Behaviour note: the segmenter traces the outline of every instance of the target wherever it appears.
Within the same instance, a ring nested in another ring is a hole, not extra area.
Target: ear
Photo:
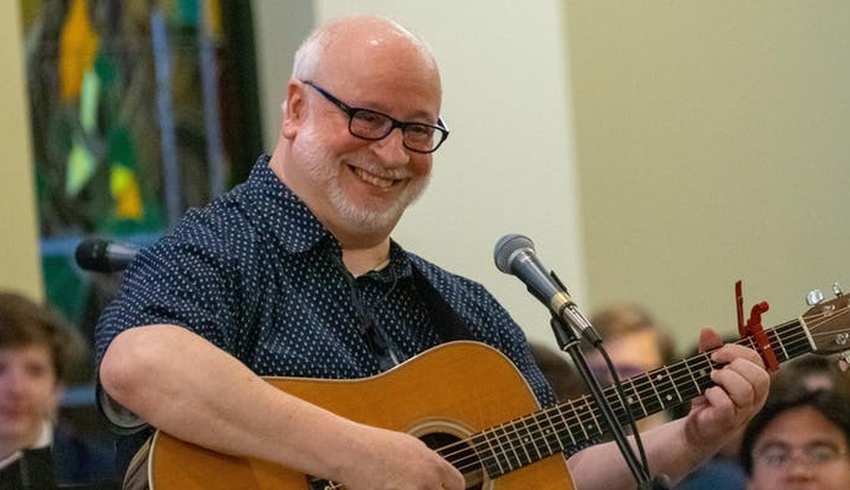
[[[293,139],[301,125],[306,119],[306,101],[304,95],[304,86],[302,82],[295,80],[290,80],[287,89],[287,97],[282,106],[282,119],[281,132],[283,137],[289,139]]]

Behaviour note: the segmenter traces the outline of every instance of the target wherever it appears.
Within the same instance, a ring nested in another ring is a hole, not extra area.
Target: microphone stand
[[[550,323],[556,338],[559,348],[570,355],[581,376],[584,380],[601,411],[605,420],[615,439],[620,451],[623,456],[637,483],[637,489],[656,489],[660,490],[669,488],[659,477],[651,478],[647,469],[640,463],[628,441],[626,433],[614,414],[614,410],[608,402],[598,381],[589,368],[587,361],[579,346],[580,339],[575,329],[568,325],[560,316],[553,313]],[[589,322],[582,318],[585,326],[589,326]],[[621,399],[624,409],[628,410],[623,399]]]

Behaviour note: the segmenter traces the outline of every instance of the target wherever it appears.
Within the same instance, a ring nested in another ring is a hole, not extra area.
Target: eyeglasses
[[[433,125],[416,122],[401,122],[388,115],[368,109],[352,107],[346,104],[312,81],[301,81],[314,89],[349,116],[349,132],[354,136],[365,140],[376,141],[385,138],[396,128],[401,128],[403,136],[403,146],[411,151],[426,154],[436,151],[448,136],[449,132],[442,119],[438,118],[437,125]]]
[[[833,445],[821,443],[816,443],[800,448],[795,448],[782,444],[776,444],[770,445],[757,452],[754,453],[754,459],[769,467],[778,468],[788,465],[792,461],[798,458],[807,465],[815,466],[822,465],[835,461],[847,454]]]

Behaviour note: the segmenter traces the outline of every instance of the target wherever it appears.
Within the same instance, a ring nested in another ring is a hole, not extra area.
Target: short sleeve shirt
[[[448,272],[391,242],[389,266],[354,279],[342,265],[342,251],[337,241],[304,204],[268,167],[268,156],[262,156],[246,181],[205,207],[189,211],[174,231],[141,252],[125,273],[116,299],[105,309],[95,333],[98,363],[112,339],[126,329],[149,324],[175,324],[191,330],[234,356],[259,375],[346,379],[366,377],[380,372],[379,357],[363,336],[364,323],[372,322],[384,332],[401,359],[408,358],[440,343],[433,319],[412,278],[413,266],[418,269],[475,339],[497,348],[516,365],[543,406],[553,405],[555,396],[533,359],[522,330],[481,284]]]

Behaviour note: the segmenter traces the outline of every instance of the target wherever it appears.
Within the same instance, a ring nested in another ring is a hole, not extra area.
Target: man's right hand
[[[340,463],[338,481],[345,484],[346,488],[353,490],[464,490],[465,480],[461,473],[448,462],[418,439],[405,433],[359,425],[351,435],[355,438],[355,446],[346,451],[346,458]]]

